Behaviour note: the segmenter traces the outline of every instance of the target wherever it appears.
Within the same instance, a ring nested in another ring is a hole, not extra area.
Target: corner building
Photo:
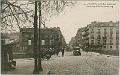
[[[101,45],[102,46],[102,50],[106,51],[110,51],[113,50],[113,51],[117,50],[118,52],[119,48],[119,22],[111,22],[113,21],[107,22],[97,22],[96,21],[92,22],[92,23],[88,25],[89,31],[89,36],[88,34],[89,40],[89,44],[92,45]]]

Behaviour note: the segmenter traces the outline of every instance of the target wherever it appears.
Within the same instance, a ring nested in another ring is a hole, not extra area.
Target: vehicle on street
[[[81,54],[80,47],[74,47],[73,50],[73,55],[77,56],[81,56]]]

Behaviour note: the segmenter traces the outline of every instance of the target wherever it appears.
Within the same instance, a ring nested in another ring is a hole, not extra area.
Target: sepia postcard
[[[25,74],[29,74],[34,75],[32,74],[47,75],[120,75],[119,68],[119,0],[1,0],[1,26],[1,51],[1,74],[21,74],[19,75]]]

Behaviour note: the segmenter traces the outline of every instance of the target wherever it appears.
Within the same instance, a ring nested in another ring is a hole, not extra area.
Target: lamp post
[[[37,64],[38,64],[37,56],[38,58],[37,51],[37,45],[38,35],[37,30],[38,32],[37,23],[37,1],[35,1],[35,9],[34,22],[34,49],[33,47],[34,55],[34,69],[33,74],[38,74],[39,73]]]
[[[39,47],[38,54],[39,52],[38,63],[38,67],[39,71],[43,71],[41,63],[41,17],[42,19],[41,14],[41,1],[39,1]]]

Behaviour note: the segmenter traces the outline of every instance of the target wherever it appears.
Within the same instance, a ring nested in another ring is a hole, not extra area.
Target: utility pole
[[[41,12],[41,1],[39,1],[39,49],[38,54],[39,52],[38,63],[38,67],[39,71],[43,71],[41,63],[41,24],[42,20],[41,22],[42,17]]]
[[[38,61],[37,57],[38,59],[37,50],[37,45],[38,35],[37,31],[38,33],[37,22],[37,1],[35,1],[35,9],[34,22],[34,49],[33,47],[34,55],[34,69],[33,74],[38,74],[39,70],[38,72],[38,66],[37,63],[38,65]]]

